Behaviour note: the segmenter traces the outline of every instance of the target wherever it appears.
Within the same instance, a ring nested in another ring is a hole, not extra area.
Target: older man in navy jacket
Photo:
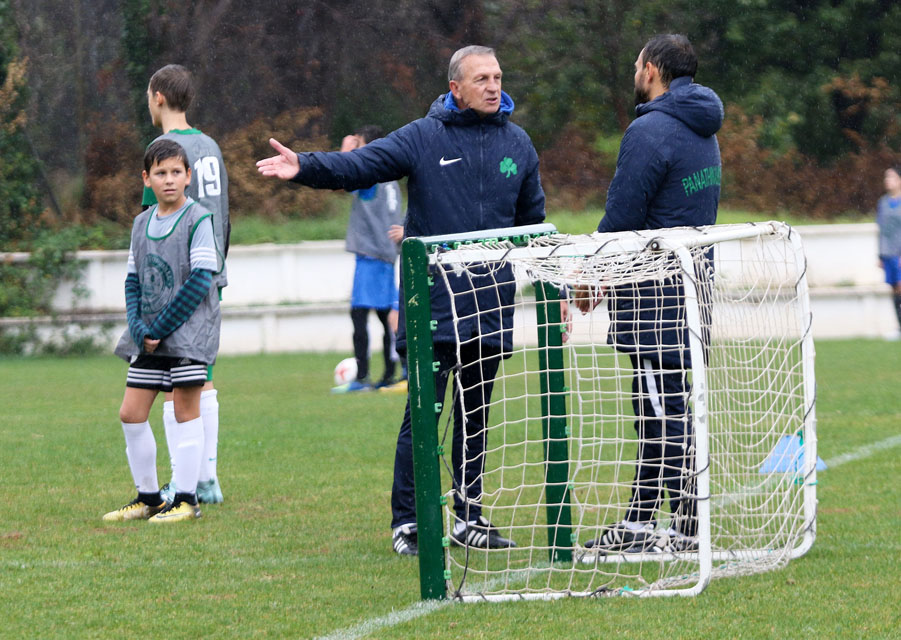
[[[544,194],[540,184],[537,154],[526,132],[508,120],[515,103],[501,88],[502,72],[492,48],[472,46],[458,50],[451,59],[448,74],[450,92],[436,98],[426,117],[414,121],[380,139],[350,153],[295,153],[274,140],[269,140],[279,155],[257,162],[260,173],[318,188],[353,190],[408,176],[408,205],[404,231],[406,237],[439,235],[540,223],[544,220]],[[501,548],[515,546],[482,516],[480,503],[483,456],[489,400],[500,359],[511,347],[512,314],[510,308],[514,291],[511,273],[496,293],[486,291],[453,297],[437,278],[431,293],[432,315],[438,326],[433,336],[440,369],[436,378],[438,398],[444,395],[450,372],[457,369],[463,391],[462,402],[455,394],[454,411],[453,465],[455,486],[465,488],[465,499],[455,491],[455,510],[458,520],[451,537],[456,543],[485,548]],[[393,548],[400,555],[418,554],[409,397],[396,448],[392,506]],[[450,278],[450,287],[455,295],[478,289],[478,284],[463,278]],[[401,353],[405,348],[405,328],[401,317],[397,345]],[[459,363],[454,345],[458,335],[461,341]],[[461,320],[454,327],[452,303]],[[468,462],[463,463],[464,435]],[[468,312],[478,308],[478,316]]]
[[[609,292],[608,306],[612,320],[607,340],[616,350],[628,354],[634,367],[633,405],[638,442],[636,473],[630,504],[623,521],[604,527],[599,538],[584,545],[608,553],[660,550],[675,552],[696,548],[697,522],[693,459],[693,431],[688,403],[690,388],[686,375],[691,366],[681,280],[675,277],[664,283],[645,282],[615,287]],[[721,163],[716,135],[723,121],[723,105],[714,91],[693,82],[698,60],[690,43],[683,35],[663,35],[652,38],[641,51],[635,64],[636,118],[627,129],[621,144],[616,171],[608,192],[605,214],[597,229],[604,232],[715,224],[720,190]],[[658,536],[654,526],[665,488],[669,495],[672,521],[666,536]],[[711,274],[695,274],[703,301]],[[575,302],[585,312],[593,303],[583,297]]]

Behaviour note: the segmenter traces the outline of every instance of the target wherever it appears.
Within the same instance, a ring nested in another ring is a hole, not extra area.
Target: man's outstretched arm
[[[415,121],[384,137],[373,141],[361,147],[343,152],[306,152],[298,154],[271,138],[270,145],[280,154],[257,162],[258,171],[265,176],[273,176],[285,180],[290,180],[313,188],[354,190],[370,187],[375,184],[399,179],[409,174],[422,145],[420,128]]]

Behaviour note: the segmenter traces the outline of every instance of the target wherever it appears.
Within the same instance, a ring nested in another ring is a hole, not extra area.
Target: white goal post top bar
[[[789,236],[792,230],[786,223],[775,221],[760,223],[750,223],[715,225],[700,227],[678,227],[663,229],[577,235],[555,234],[553,225],[534,225],[443,236],[420,237],[416,238],[428,247],[438,245],[440,250],[430,254],[430,261],[446,263],[496,262],[502,260],[557,258],[573,258],[590,256],[640,252],[649,248],[653,250],[670,250],[680,247],[691,248],[726,241],[746,239],[766,235]],[[541,236],[531,240],[527,246],[517,246],[507,238],[533,234]]]
[[[434,245],[451,245],[455,243],[479,243],[489,240],[496,240],[525,235],[544,235],[558,233],[555,225],[547,223],[482,230],[452,234],[416,237],[414,238],[427,246]]]

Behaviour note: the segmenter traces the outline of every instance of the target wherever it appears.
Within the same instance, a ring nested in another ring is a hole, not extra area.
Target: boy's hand
[[[404,230],[403,226],[399,225],[391,225],[387,232],[389,239],[396,243],[400,243],[403,239],[404,234]]]
[[[560,299],[560,311],[562,320],[565,328],[562,335],[562,340],[564,343],[568,342],[572,334],[573,324],[572,313],[569,304],[566,299]]]
[[[596,288],[585,285],[579,285],[573,288],[572,295],[575,306],[581,311],[583,315],[588,313],[600,304],[606,292],[606,287],[600,286]]]
[[[153,353],[158,346],[162,340],[156,339],[152,339],[148,337],[144,337],[144,348],[145,352],[149,354]]]
[[[348,152],[359,148],[363,146],[362,142],[360,137],[356,135],[348,135],[343,138],[340,150],[342,152]]]
[[[264,176],[273,176],[283,180],[288,180],[296,176],[300,169],[300,165],[298,157],[292,150],[286,147],[273,138],[269,138],[269,144],[280,154],[278,155],[261,160],[256,163],[259,172]]]

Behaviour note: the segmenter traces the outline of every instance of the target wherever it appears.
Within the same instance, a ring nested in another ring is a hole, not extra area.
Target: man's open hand
[[[261,160],[256,163],[259,173],[265,176],[273,176],[283,180],[288,180],[296,176],[300,169],[298,156],[290,149],[286,147],[273,138],[269,138],[269,143],[278,153],[278,155]]]

